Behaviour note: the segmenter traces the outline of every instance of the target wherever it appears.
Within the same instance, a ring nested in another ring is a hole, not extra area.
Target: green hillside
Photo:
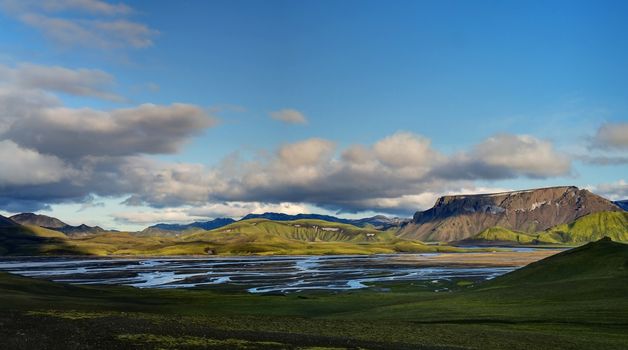
[[[568,244],[572,245],[590,242],[598,240],[604,237],[608,237],[615,241],[624,242],[628,242],[628,212],[600,212],[584,216],[569,224],[559,225],[544,231],[531,234],[515,231],[500,227],[489,228],[470,239],[463,241],[469,243],[505,243],[528,244]]]
[[[35,226],[13,225],[0,228],[0,255],[138,255],[155,256],[178,255],[306,255],[329,254],[365,254],[407,252],[459,251],[460,249],[447,246],[430,246],[417,242],[397,239],[392,231],[384,232],[368,228],[360,228],[355,226],[318,220],[302,220],[283,222],[276,222],[263,219],[253,219],[239,222],[213,231],[191,230],[178,236],[141,235],[123,232],[110,232],[78,237],[68,237],[62,233]]]
[[[574,222],[569,224],[558,225],[539,234],[539,240],[544,242],[551,241],[556,241],[566,243],[583,243],[598,240],[605,236],[617,241],[628,241],[628,212],[600,212],[587,215],[578,219]]]
[[[456,248],[444,246],[428,246],[418,242],[403,240],[396,238],[393,231],[380,231],[370,228],[362,228],[347,224],[308,219],[291,221],[273,221],[265,219],[251,219],[238,222],[210,231],[201,231],[182,236],[182,240],[186,242],[204,242],[218,254],[230,254],[234,255],[251,254],[273,254],[290,255],[313,254],[360,254],[410,252],[449,251],[457,251]]]
[[[390,241],[395,239],[393,231],[381,231],[371,228],[363,228],[347,224],[308,219],[291,221],[273,221],[265,219],[251,219],[237,222],[211,231],[198,232],[184,236],[188,239],[192,239],[210,236],[228,240],[232,237],[247,236],[265,237],[269,235],[294,240],[310,242],[354,242],[358,243],[373,242],[381,242]]]
[[[56,254],[80,254],[84,252],[77,247],[71,244],[67,244],[67,236],[62,233],[37,226],[15,224],[6,226],[0,227],[0,255],[23,255]]]
[[[510,243],[515,242],[519,244],[532,244],[536,242],[537,238],[535,235],[530,234],[511,230],[501,227],[493,227],[485,230],[467,241],[490,242],[503,242]]]
[[[502,287],[506,286],[543,284],[550,283],[555,284],[567,281],[572,281],[592,279],[616,279],[628,281],[628,245],[615,242],[607,236],[599,240],[555,255],[550,257],[530,264],[520,269],[499,277],[488,285]]]

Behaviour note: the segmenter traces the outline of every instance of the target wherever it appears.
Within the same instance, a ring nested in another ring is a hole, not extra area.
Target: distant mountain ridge
[[[70,236],[82,236],[107,232],[111,232],[113,231],[108,231],[98,226],[90,226],[83,224],[76,226],[69,225],[62,221],[56,218],[44,215],[32,213],[21,213],[10,217],[11,220],[21,225],[27,225],[36,226],[61,232]]]
[[[615,204],[621,208],[626,211],[628,211],[628,199],[624,200],[621,200],[613,202]]]
[[[206,230],[211,230],[223,227],[232,223],[236,222],[236,220],[229,218],[216,218],[216,219],[208,221],[203,222],[199,221],[188,224],[171,224],[161,223],[150,226],[140,232],[140,233],[144,234],[161,235],[173,235],[173,233],[182,232],[187,230],[196,228]]]
[[[492,227],[501,227],[506,229],[528,233],[543,231],[558,225],[571,223],[583,216],[593,213],[608,211],[623,211],[620,207],[608,200],[583,189],[572,186],[565,186],[499,193],[445,196],[438,199],[432,208],[415,214],[412,221],[399,231],[399,237],[424,241],[457,241],[472,237],[483,231]]]
[[[267,212],[262,214],[248,214],[240,220],[257,219],[261,218],[276,221],[290,221],[308,219],[320,220],[332,222],[348,224],[360,227],[364,227],[370,225],[378,229],[386,230],[392,227],[400,226],[405,223],[411,220],[397,217],[391,218],[381,215],[359,219],[346,219],[328,215],[314,214],[299,214],[293,215],[281,213]]]

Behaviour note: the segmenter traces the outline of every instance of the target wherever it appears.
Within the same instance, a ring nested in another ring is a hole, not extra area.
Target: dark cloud
[[[4,136],[25,147],[38,150],[43,153],[53,154],[63,158],[78,158],[86,156],[122,156],[140,154],[161,154],[178,152],[186,140],[214,124],[215,120],[210,117],[200,108],[192,105],[178,104],[163,106],[145,104],[134,108],[105,111],[88,109],[51,108],[41,110],[17,121],[6,131]]]

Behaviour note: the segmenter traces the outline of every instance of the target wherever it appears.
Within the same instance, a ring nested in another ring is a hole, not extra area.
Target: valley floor
[[[101,349],[124,348],[194,349],[502,349],[622,349],[628,348],[628,301],[626,297],[627,279],[614,277],[588,278],[586,282],[578,280],[520,286],[501,284],[471,285],[460,283],[448,285],[453,292],[436,294],[428,283],[404,283],[386,284],[389,293],[373,290],[339,293],[319,293],[279,295],[254,295],[232,290],[141,290],[128,287],[81,287],[36,280],[0,273],[0,336],[6,349]]]

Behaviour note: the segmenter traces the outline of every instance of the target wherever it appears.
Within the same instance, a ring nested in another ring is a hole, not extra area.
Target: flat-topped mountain
[[[489,194],[444,196],[439,198],[431,209],[416,213],[411,222],[402,228],[399,232],[400,237],[425,241],[456,241],[472,237],[489,228],[498,226],[506,229],[529,233],[546,230],[557,225],[570,223],[583,216],[593,213],[608,211],[622,211],[620,207],[608,200],[592,193],[587,190],[571,186],[566,186]]]

